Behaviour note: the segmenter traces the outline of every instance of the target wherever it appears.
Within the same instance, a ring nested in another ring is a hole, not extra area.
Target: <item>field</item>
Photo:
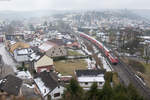
[[[69,75],[74,76],[74,71],[77,69],[87,69],[87,62],[86,64],[85,60],[80,60],[82,59],[78,60],[70,60],[58,61],[54,62],[54,64],[56,71],[60,72],[62,75]]]
[[[76,51],[70,50],[68,50],[68,56],[83,56],[83,55]]]

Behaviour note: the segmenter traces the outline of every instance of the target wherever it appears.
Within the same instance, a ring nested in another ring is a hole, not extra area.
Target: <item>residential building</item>
[[[35,62],[34,63],[34,69],[37,70],[35,71],[39,73],[45,71],[50,72],[48,71],[53,70],[54,65],[53,67],[53,59],[52,59],[49,57],[45,55],[43,56]]]
[[[62,95],[64,91],[64,87],[57,81],[59,80],[53,77],[54,73],[50,72],[47,72],[45,71],[40,73],[36,76],[35,76],[34,80],[36,85],[35,89],[37,90],[38,94],[40,94],[40,95],[44,100],[48,100],[49,97],[53,100],[61,99]]]
[[[53,58],[60,57],[68,56],[67,55],[67,50],[62,46],[57,46],[53,47],[46,52],[46,55]]]
[[[12,75],[7,75],[7,76],[3,78],[0,82],[0,90],[7,93],[7,94],[11,95],[18,96],[22,95],[21,89],[22,83],[23,81],[19,78]]]
[[[78,49],[76,48],[80,48],[80,47],[78,42],[68,42],[66,46],[69,47],[74,48]]]
[[[12,35],[6,34],[5,37],[6,40],[15,41],[13,40],[17,41],[15,40],[20,41],[22,41],[24,39],[24,35],[21,34],[17,34],[13,35],[15,34]]]
[[[50,41],[50,42],[55,44],[59,46],[64,46],[65,44],[63,40],[64,39],[52,39],[48,41]]]
[[[48,41],[46,42],[45,42],[41,45],[38,47],[42,53],[44,53],[48,51],[50,49],[55,46],[58,46],[56,44]]]
[[[75,72],[76,78],[79,83],[82,88],[83,86],[83,89],[87,90],[91,87],[93,83],[97,83],[98,88],[101,89],[102,89],[103,86],[105,82],[104,76],[105,70],[76,70]]]
[[[13,55],[15,49],[16,50],[17,49],[30,48],[30,45],[26,43],[22,42],[15,42],[13,43],[9,42],[8,45],[9,50],[12,55]]]
[[[33,50],[29,48],[22,48],[20,49],[15,49],[13,55],[14,53],[14,59],[18,62],[24,62],[29,61],[29,56],[32,52],[33,54]]]

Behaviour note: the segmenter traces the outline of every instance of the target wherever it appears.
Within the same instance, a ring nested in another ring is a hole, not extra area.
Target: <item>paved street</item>
[[[17,62],[15,62],[11,56],[7,51],[5,48],[4,44],[0,44],[0,55],[2,55],[3,60],[5,64],[4,63],[4,68],[2,70],[2,75],[1,73],[0,78],[2,78],[8,75],[9,74],[15,74],[13,73],[17,71],[16,68],[17,64],[18,66]],[[36,98],[35,100],[39,100],[37,98],[39,98],[34,92],[34,91],[33,87],[32,89],[27,87],[23,85],[22,86],[22,91],[23,95],[27,97],[28,98]]]
[[[16,68],[17,64],[12,58],[10,54],[6,51],[4,44],[0,44],[0,56],[1,54],[4,62],[4,63],[11,67],[13,67],[11,68],[15,71],[13,72],[16,72]]]

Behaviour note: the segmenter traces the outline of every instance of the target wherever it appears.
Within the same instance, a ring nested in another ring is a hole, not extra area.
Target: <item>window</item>
[[[60,96],[60,93],[56,93],[55,92],[54,97],[56,97]]]
[[[88,82],[85,82],[85,85],[88,85]]]
[[[103,82],[99,82],[99,84],[103,84]]]

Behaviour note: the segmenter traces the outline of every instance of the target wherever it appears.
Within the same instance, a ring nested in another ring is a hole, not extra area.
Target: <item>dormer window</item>
[[[85,85],[88,85],[88,82],[85,82]]]

